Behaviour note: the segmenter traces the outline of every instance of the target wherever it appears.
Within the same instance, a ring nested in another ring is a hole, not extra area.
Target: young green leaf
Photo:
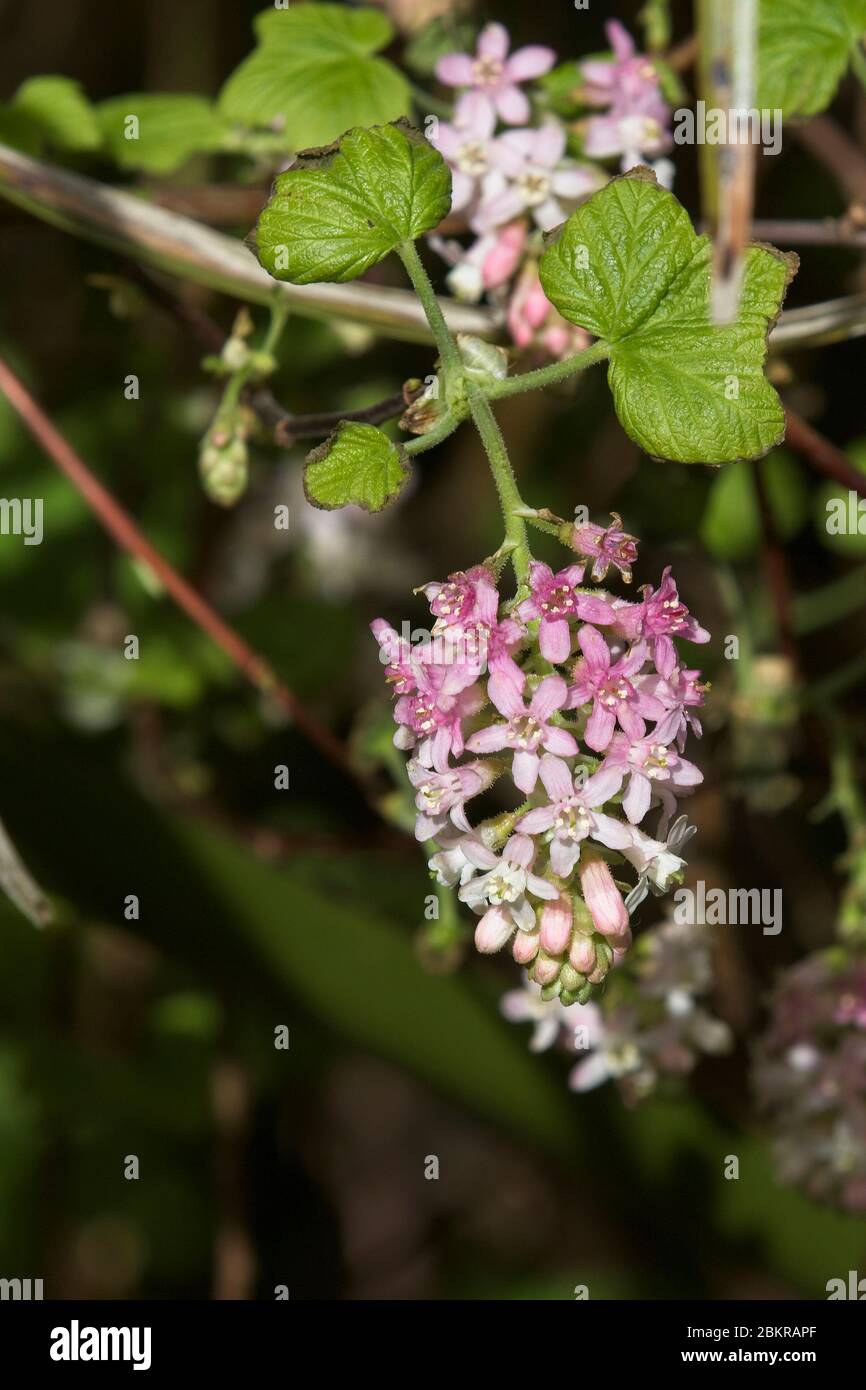
[[[219,97],[220,110],[229,119],[251,127],[276,125],[285,138],[287,149],[296,150],[330,143],[351,127],[387,122],[406,115],[410,107],[410,87],[401,73],[389,62],[375,55],[393,39],[393,26],[382,12],[368,8],[354,10],[338,4],[308,4],[266,11],[255,20],[259,45],[228,79]]]
[[[396,498],[407,481],[409,472],[404,453],[379,429],[371,425],[343,421],[325,443],[308,455],[304,472],[304,483],[307,500],[319,508],[335,509],[348,505],[357,505],[371,512],[378,511]]]
[[[63,76],[46,75],[30,78],[21,85],[4,113],[10,115],[13,124],[19,123],[27,146],[37,151],[46,145],[65,150],[94,150],[102,144],[102,134],[93,108],[79,82]]]
[[[144,93],[127,95],[109,99],[98,106],[97,114],[109,152],[120,167],[146,170],[155,174],[166,174],[181,166],[191,155],[220,149],[228,128],[220,114],[208,100],[197,95]]]
[[[758,104],[761,108],[782,110],[785,117],[808,116],[821,112],[829,105],[857,47],[866,33],[866,0],[761,0],[758,55]]]
[[[451,208],[451,174],[442,158],[420,133],[403,121],[396,124],[349,131],[336,146],[302,153],[289,170],[277,177],[270,200],[261,213],[255,234],[257,257],[273,277],[298,284],[353,280],[403,242],[413,240],[436,226]]]
[[[711,245],[706,237],[698,237],[685,210],[648,169],[637,169],[613,181],[572,214],[540,260],[540,277],[546,295],[565,318],[587,329],[609,345],[609,381],[619,419],[630,436],[654,457],[681,462],[725,463],[763,455],[784,437],[784,411],[776,393],[764,375],[768,331],[778,315],[787,285],[797,268],[797,257],[754,245],[747,252],[740,312],[736,323],[722,328],[711,323],[709,312]]]

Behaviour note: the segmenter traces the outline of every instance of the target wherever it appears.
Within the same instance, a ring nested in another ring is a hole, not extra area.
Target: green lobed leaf
[[[355,279],[404,241],[414,240],[437,225],[450,209],[451,175],[443,159],[419,132],[404,122],[349,132],[332,148],[303,152],[289,170],[277,177],[270,200],[261,213],[254,235],[258,258],[272,276],[298,284]]]
[[[141,169],[154,174],[166,174],[175,170],[195,154],[213,151],[221,147],[228,128],[224,119],[210,101],[198,95],[137,93],[111,98],[95,108],[109,153],[121,168]],[[138,118],[137,138],[129,138],[135,129],[129,117]]]
[[[768,331],[777,318],[787,285],[797,269],[798,257],[755,244],[747,251],[740,311],[736,323],[721,328],[709,320],[711,243],[695,233],[686,210],[644,167],[613,180],[571,215],[542,256],[539,269],[544,292],[562,315],[609,343],[609,381],[619,419],[630,436],[651,456],[681,462],[726,463],[764,455],[785,435],[782,402],[764,375]]]
[[[772,110],[781,109],[786,117],[814,115],[824,110],[832,100],[851,59],[852,51],[866,33],[866,0],[761,0],[759,24],[758,57],[758,107]]]
[[[227,80],[218,99],[224,117],[249,126],[276,126],[285,136],[287,148],[296,150],[330,143],[351,127],[387,122],[408,114],[410,106],[410,88],[405,78],[392,63],[375,55],[393,39],[393,26],[382,12],[368,8],[354,10],[338,4],[306,4],[288,9],[264,11],[255,22],[260,44]]]
[[[325,509],[335,509],[348,505],[356,505],[372,512],[380,510],[399,494],[408,478],[409,472],[403,451],[379,429],[371,425],[343,421],[325,443],[308,455],[304,472],[304,483],[307,499],[315,506]]]

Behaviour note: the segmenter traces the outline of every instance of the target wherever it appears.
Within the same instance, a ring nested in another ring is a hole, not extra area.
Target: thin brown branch
[[[818,471],[838,482],[844,487],[854,491],[861,497],[866,497],[866,478],[851,462],[846,455],[790,408],[786,408],[786,443]]]
[[[753,239],[780,245],[803,246],[845,246],[866,248],[866,226],[857,224],[853,219],[846,217],[838,219],[811,220],[757,220],[752,223],[751,232]]]
[[[795,137],[828,171],[851,203],[866,203],[866,156],[854,140],[828,115],[818,115],[805,122],[791,122],[790,129]]]
[[[764,471],[764,460],[757,460],[752,464],[763,534],[762,561],[765,579],[773,605],[781,648],[796,676],[799,672],[800,662],[793,618],[793,590],[785,552],[777,533],[765,486]]]
[[[697,34],[693,34],[672,47],[665,56],[665,62],[668,67],[677,72],[684,72],[691,68],[696,62],[699,52],[699,39]]]
[[[171,565],[143,534],[128,513],[93,475],[4,360],[0,357],[0,387],[28,430],[63,474],[72,482],[106,530],[122,549],[145,563],[181,610],[217,643],[233,663],[255,687],[275,701],[290,719],[326,758],[352,779],[363,784],[363,779],[353,764],[347,748],[309,711],[277,676],[267,661],[250,647],[244,640]]]

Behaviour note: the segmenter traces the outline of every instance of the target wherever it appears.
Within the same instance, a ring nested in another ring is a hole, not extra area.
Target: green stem
[[[505,526],[505,538],[513,544],[511,556],[518,585],[529,585],[529,564],[531,557],[524,518],[518,512],[526,507],[520,496],[502,435],[490,405],[477,386],[469,382],[466,387],[470,410],[487,454],[501,504]]]
[[[462,365],[459,353],[430,280],[424,268],[414,243],[408,240],[396,248],[421,303],[440,355],[445,372],[456,376],[462,372]]]
[[[558,383],[607,358],[610,353],[610,346],[602,340],[583,351],[562,361],[553,363],[547,366],[496,382],[484,391],[487,399],[497,399]]]
[[[403,446],[404,452],[408,455],[416,455],[434,447],[452,434],[465,417],[449,410],[441,418],[432,429],[425,434],[414,438]]]

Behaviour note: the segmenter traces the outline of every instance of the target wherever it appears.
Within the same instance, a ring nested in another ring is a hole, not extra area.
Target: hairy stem
[[[469,382],[467,389],[470,410],[487,454],[501,504],[505,526],[505,539],[513,545],[510,555],[518,585],[529,585],[529,564],[531,557],[524,517],[520,514],[525,505],[521,499],[502,435],[489,403],[477,386]]]
[[[610,351],[609,345],[601,340],[583,351],[562,361],[554,362],[547,366],[496,382],[485,390],[484,394],[489,399],[493,400],[552,385],[564,380],[607,358]]]
[[[430,280],[413,242],[404,242],[398,248],[398,252],[422,306],[446,372],[456,375],[463,371],[459,353]]]

